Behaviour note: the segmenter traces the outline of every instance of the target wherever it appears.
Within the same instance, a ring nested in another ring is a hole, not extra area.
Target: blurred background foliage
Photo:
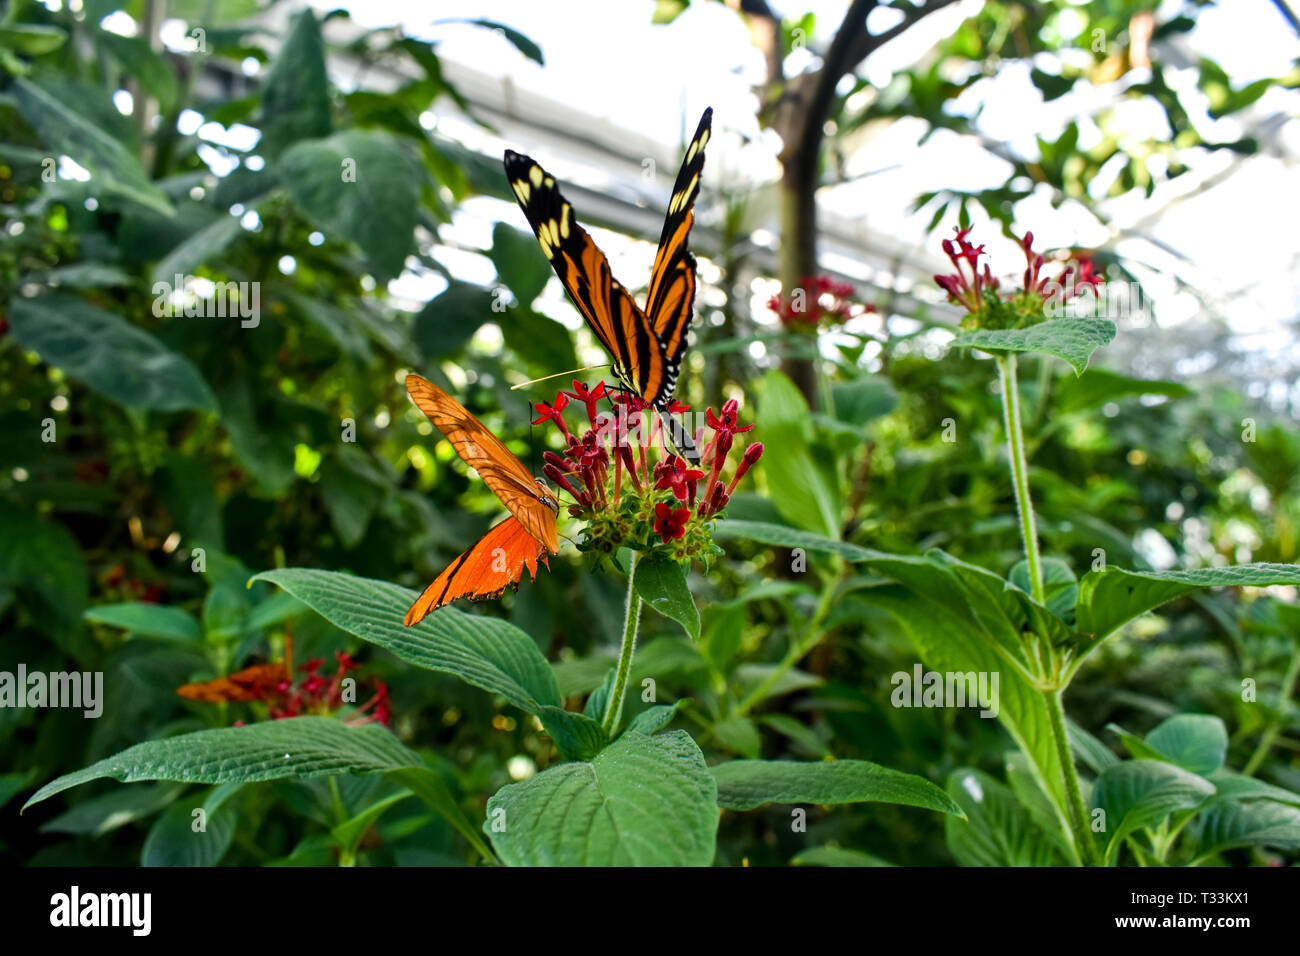
[[[411,369],[446,387],[536,466],[544,431],[529,428],[530,401],[549,399],[551,384],[511,392],[509,384],[577,366],[590,341],[534,307],[552,277],[530,236],[502,222],[491,233],[492,285],[466,282],[433,254],[454,211],[471,195],[507,196],[499,164],[431,131],[421,115],[466,106],[440,67],[439,46],[392,29],[352,30],[344,48],[323,39],[347,12],[282,11],[269,28],[252,0],[139,0],[123,9],[141,28],[131,37],[103,26],[114,4],[9,2],[0,25],[0,275],[0,670],[93,670],[105,673],[105,716],[90,722],[79,711],[0,708],[0,853],[12,863],[334,863],[325,782],[247,785],[215,810],[209,839],[195,851],[175,785],[86,786],[17,816],[20,794],[143,739],[266,717],[251,707],[183,702],[176,687],[280,656],[291,633],[296,660],[357,652],[365,680],[388,684],[394,731],[434,760],[475,820],[495,788],[556,760],[551,743],[526,716],[452,678],[412,671],[247,577],[271,566],[321,567],[420,587],[494,521],[499,505],[407,402],[401,383]],[[1119,39],[1084,68],[1032,77],[1047,98],[1133,70],[1135,35],[1155,71],[1127,95],[1155,99],[1170,118],[1169,142],[1108,141],[1083,151],[1069,130],[992,190],[916,196],[943,233],[975,209],[1010,229],[1014,204],[1036,183],[1087,202],[1087,182],[1118,155],[1121,194],[1179,175],[1179,149],[1253,150],[1252,141],[1205,142],[1159,71],[1159,40],[1192,24],[1201,2],[1153,22],[1153,4],[1107,0],[1073,6],[1086,28],[1072,41],[1054,29],[1062,3],[989,2],[864,107],[854,70],[883,41],[850,12],[815,68],[787,78],[780,56],[810,24],[746,2],[737,13],[773,66],[757,97],[759,118],[783,140],[780,261],[767,266],[751,257],[744,199],[712,164],[702,202],[727,205],[716,262],[723,320],[700,325],[680,394],[698,410],[737,396],[768,450],[751,491],[735,496],[729,517],[773,521],[904,554],[933,546],[1005,575],[1021,554],[990,362],[942,346],[953,319],[945,309],[874,296],[874,318],[857,332],[776,328],[754,319],[743,291],[757,272],[791,287],[819,271],[815,196],[855,129],[888,117],[971,133],[973,121],[948,107],[967,82],[1068,44],[1086,50],[1093,27]],[[871,582],[825,556],[792,573],[789,552],[728,539],[726,559],[690,579],[705,621],[698,645],[648,611],[633,678],[654,677],[660,700],[693,699],[681,718],[711,756],[859,757],[941,781],[964,766],[1007,780],[1010,742],[998,724],[963,711],[892,709],[890,676],[917,659],[892,620],[854,593]],[[1108,562],[1134,568],[1298,560],[1300,440],[1294,423],[1224,385],[1131,379],[1119,364],[1074,378],[1063,365],[1035,357],[1022,366],[1035,491],[1045,552],[1085,572],[1103,548]],[[1118,750],[1110,723],[1140,734],[1178,712],[1215,714],[1228,724],[1232,766],[1246,764],[1267,727],[1277,738],[1256,773],[1280,786],[1300,788],[1300,727],[1287,703],[1297,661],[1296,595],[1280,590],[1187,598],[1129,626],[1086,665],[1067,700],[1074,721]],[[964,862],[930,814],[893,807],[811,810],[808,834],[792,834],[786,807],[722,817],[719,863]],[[473,612],[503,615],[533,636],[573,699],[597,688],[618,647],[624,585],[565,552],[531,585]],[[401,803],[363,836],[360,859],[373,864],[464,863],[467,847],[439,818]],[[259,283],[257,321],[182,314],[220,282]],[[1218,116],[1249,108],[1271,84],[1242,86],[1206,60],[1200,82]],[[388,282],[411,268],[443,274],[447,289],[413,312],[388,293]],[[342,89],[327,78],[333,55],[389,67],[400,82]],[[210,143],[181,121],[185,111],[261,133],[247,150]],[[156,40],[164,16],[202,29],[202,51],[164,48]],[[389,783],[344,778],[341,799],[358,810],[383,799]],[[214,63],[259,64],[220,91],[200,81]],[[813,619],[813,650],[775,680],[776,664]],[[539,63],[545,51],[508,24],[480,23]],[[900,4],[902,29],[944,4]],[[1243,850],[1228,862],[1272,861],[1272,850]],[[184,275],[175,316],[157,309]],[[686,3],[659,3],[655,20],[668,23]],[[1241,678],[1257,681],[1258,702],[1242,702]]]

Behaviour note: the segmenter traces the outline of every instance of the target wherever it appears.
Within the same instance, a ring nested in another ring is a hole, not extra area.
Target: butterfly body
[[[445,436],[457,452],[511,512],[436,577],[407,612],[403,623],[413,627],[429,613],[462,596],[473,601],[499,597],[508,586],[516,589],[525,572],[535,579],[539,563],[546,566],[550,554],[558,553],[558,502],[542,482],[534,477],[494,434],[449,394],[416,374],[406,377],[407,392],[415,404]]]
[[[506,150],[503,163],[510,186],[545,255],[592,332],[611,356],[613,374],[623,388],[641,397],[664,416],[672,403],[692,319],[696,284],[696,262],[687,245],[704,162],[704,149],[711,135],[711,109],[704,112],[676,178],[651,275],[644,309],[612,274],[607,258],[577,221],[570,203],[562,196],[554,178],[528,156]],[[684,429],[671,427],[674,443],[694,453],[694,446]]]

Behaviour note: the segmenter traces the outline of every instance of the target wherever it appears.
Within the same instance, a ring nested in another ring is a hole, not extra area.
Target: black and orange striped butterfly
[[[293,679],[293,650],[292,637],[285,635],[285,660],[254,665],[223,677],[204,682],[186,684],[177,689],[177,694],[188,699],[204,702],[243,702],[264,700]]]
[[[405,614],[404,625],[413,626],[431,612],[462,596],[472,601],[496,598],[509,586],[517,588],[525,570],[535,579],[538,563],[546,565],[550,554],[558,553],[557,502],[540,480],[534,478],[513,453],[470,412],[439,387],[413,373],[406,377],[406,388],[413,402],[446,437],[463,461],[474,469],[512,514],[496,525],[436,577]]]
[[[698,454],[687,431],[668,414],[686,346],[696,289],[696,262],[687,245],[704,162],[704,151],[710,137],[712,109],[704,111],[675,182],[652,271],[644,310],[612,275],[607,258],[577,221],[570,204],[561,194],[554,178],[530,157],[506,150],[503,164],[512,190],[547,258],[587,324],[611,356],[613,373],[623,387],[649,402],[662,415],[672,443],[691,461],[698,462]]]

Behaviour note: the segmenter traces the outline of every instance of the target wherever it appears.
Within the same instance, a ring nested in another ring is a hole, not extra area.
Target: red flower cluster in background
[[[837,281],[828,275],[801,277],[799,284],[789,294],[779,293],[770,297],[766,306],[775,312],[785,328],[811,330],[824,324],[830,326],[842,324],[855,316],[875,312],[875,307],[854,302],[855,290],[851,284]]]
[[[325,661],[320,658],[312,658],[298,668],[306,675],[295,688],[287,679],[276,686],[273,694],[265,698],[272,720],[305,715],[327,715],[335,713],[345,705],[343,697],[343,680],[350,671],[359,670],[359,666],[347,652],[335,651],[337,669],[331,678],[319,673]],[[346,723],[351,726],[377,722],[387,725],[392,716],[386,683],[376,681],[375,690],[369,699],[352,713]]]
[[[764,447],[757,442],[747,447],[728,482],[722,478],[735,436],[755,427],[738,423],[739,403],[730,399],[717,414],[711,408],[694,438],[701,454],[698,468],[672,452],[656,452],[663,447],[662,424],[656,411],[639,396],[611,392],[603,381],[590,389],[576,380],[571,391],[558,393],[552,403],[539,403],[536,424],[551,421],[560,431],[566,446],[562,452],[544,452],[544,475],[573,499],[569,514],[587,519],[586,547],[607,552],[626,546],[642,549],[669,544],[679,559],[704,553],[712,544],[705,526],[725,508],[739,481],[760,458]],[[571,430],[563,415],[571,400],[584,406],[589,426],[577,433]],[[676,402],[669,413],[686,413],[690,407]],[[608,399],[611,410],[599,411],[601,399]]]
[[[981,268],[980,258],[986,255],[985,246],[972,244],[967,238],[973,227],[957,228],[955,239],[944,239],[941,246],[957,271],[953,274],[933,276],[935,282],[947,293],[949,301],[964,308],[968,315],[962,326],[968,328],[1018,328],[1044,321],[1044,304],[1050,301],[1061,303],[1090,290],[1095,293],[1105,279],[1095,271],[1093,262],[1087,258],[1066,261],[1058,275],[1044,276],[1045,257],[1032,250],[1033,234],[1028,231],[1020,242],[1026,260],[1021,289],[1003,294],[986,261]]]

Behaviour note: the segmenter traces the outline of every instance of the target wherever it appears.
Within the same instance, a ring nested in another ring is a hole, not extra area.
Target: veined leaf
[[[424,765],[420,758],[399,742],[387,729],[374,724],[351,728],[336,720],[320,717],[298,717],[234,727],[204,730],[138,744],[79,771],[59,777],[36,792],[23,809],[70,788],[96,779],[111,778],[127,783],[148,780],[166,780],[191,783],[247,782],[346,773],[375,773]]]
[[[1077,375],[1082,375],[1094,350],[1107,344],[1116,336],[1116,325],[1109,320],[1092,318],[1059,318],[1021,329],[979,330],[958,335],[950,344],[954,347],[971,347],[994,353],[1011,353],[1034,352],[1050,354],[1070,362]]]
[[[484,827],[502,861],[513,866],[708,866],[713,860],[718,819],[715,783],[695,742],[682,730],[649,736],[630,730],[589,762],[556,765],[522,782],[505,786],[489,799]]]
[[[749,810],[771,803],[835,804],[869,802],[889,803],[924,808],[963,817],[963,811],[942,789],[921,777],[890,769],[863,760],[842,760],[811,762],[755,760],[736,760],[713,767],[712,772],[718,787],[717,804],[724,809]]]

